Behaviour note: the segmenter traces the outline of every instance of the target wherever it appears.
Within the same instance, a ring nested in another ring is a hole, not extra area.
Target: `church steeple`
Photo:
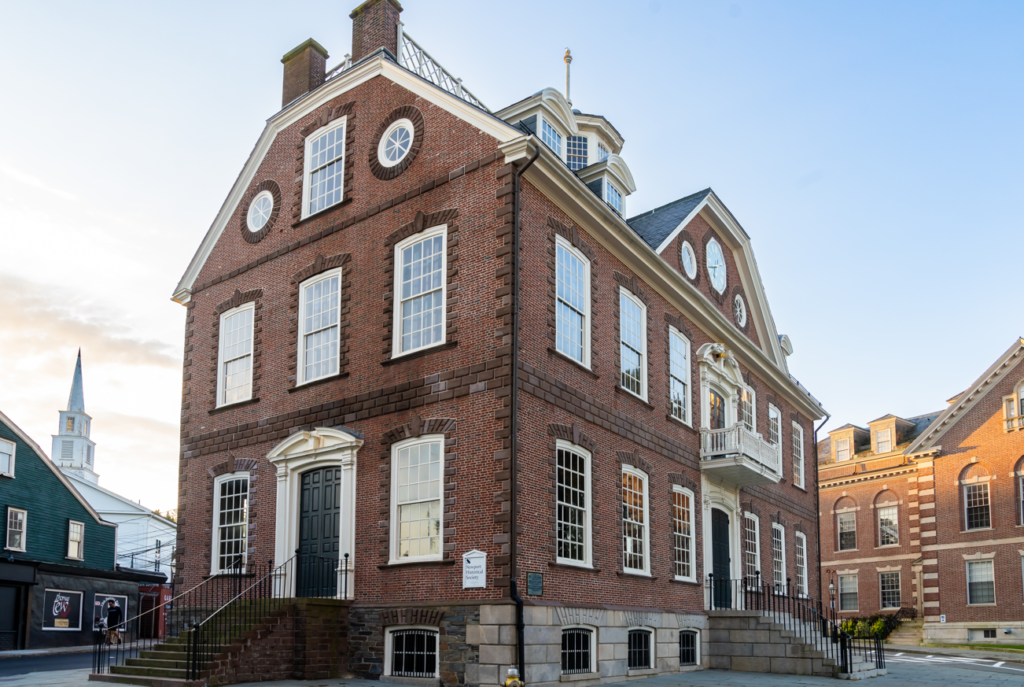
[[[84,396],[82,374],[82,370],[81,349],[79,349],[76,367],[74,373],[72,386],[67,407],[67,411],[84,413]]]
[[[60,411],[58,434],[53,436],[51,459],[66,474],[97,484],[98,476],[95,472],[94,442],[90,439],[91,429],[91,417],[85,413],[81,350],[79,350],[66,411]]]

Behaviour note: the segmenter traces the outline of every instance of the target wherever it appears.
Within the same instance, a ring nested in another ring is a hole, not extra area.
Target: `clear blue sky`
[[[572,102],[583,111],[606,115],[627,139],[623,153],[638,183],[627,212],[633,215],[710,185],[750,233],[778,329],[793,339],[792,372],[823,401],[838,423],[867,421],[889,412],[907,417],[941,408],[1024,332],[1020,292],[1024,247],[1019,205],[1022,198],[1024,2],[507,2],[406,0],[405,29],[494,110],[547,86],[564,86],[563,49],[574,51]],[[155,507],[174,507],[184,310],[168,299],[266,121],[280,106],[281,55],[310,36],[329,49],[333,66],[350,50],[350,11],[357,2],[317,2],[4,2],[0,37],[0,284],[6,295],[0,310],[0,406],[47,449],[69,389],[76,347],[83,346],[87,409],[93,414],[100,483]]]

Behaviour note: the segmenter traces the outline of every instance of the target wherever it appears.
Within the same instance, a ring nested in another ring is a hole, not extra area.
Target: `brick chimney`
[[[284,66],[283,83],[282,106],[286,105],[298,97],[313,90],[325,82],[326,62],[329,56],[325,48],[310,38],[286,54],[281,60]]]
[[[385,47],[394,55],[398,55],[397,25],[403,8],[397,0],[367,0],[349,14],[353,22],[352,53],[352,61],[355,62],[381,47]]]

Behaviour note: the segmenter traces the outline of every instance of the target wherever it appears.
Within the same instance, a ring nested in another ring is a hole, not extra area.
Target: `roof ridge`
[[[713,191],[711,187],[708,187],[700,191],[692,193],[688,195],[669,202],[663,205],[634,216],[628,219],[627,223],[632,221],[655,213],[678,203],[689,200],[700,195],[705,195]]]

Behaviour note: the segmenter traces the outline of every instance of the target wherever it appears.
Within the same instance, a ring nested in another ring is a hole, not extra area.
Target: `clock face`
[[[687,277],[692,280],[696,275],[696,261],[694,252],[689,242],[684,241],[681,250],[681,263]]]
[[[707,245],[706,252],[707,268],[711,283],[714,289],[720,293],[724,292],[727,281],[726,266],[722,249],[716,240],[712,239]]]

